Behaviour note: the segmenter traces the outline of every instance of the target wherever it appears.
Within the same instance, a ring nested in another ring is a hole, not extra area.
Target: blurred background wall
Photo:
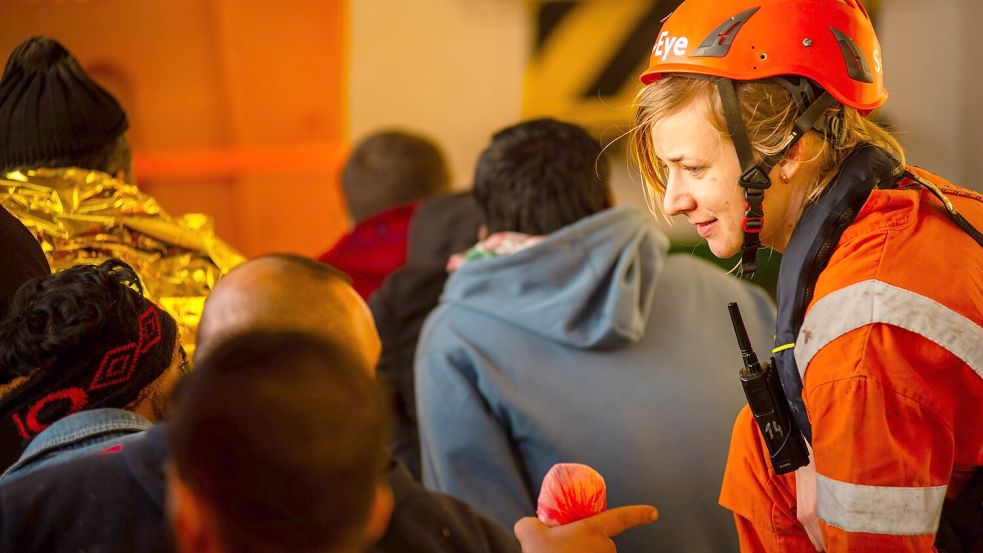
[[[297,0],[282,3],[263,0],[6,0],[0,3],[0,54],[5,59],[16,45],[31,35],[42,34],[61,40],[96,80],[118,97],[129,115],[137,182],[171,213],[203,212],[213,216],[220,235],[249,256],[276,249],[312,253],[330,245],[347,226],[335,174],[346,143],[347,11],[343,1]]]
[[[280,249],[313,255],[326,249],[348,226],[336,173],[348,145],[380,127],[404,127],[428,134],[441,143],[450,158],[455,186],[468,188],[475,160],[492,132],[523,117],[553,115],[583,122],[605,141],[612,141],[628,127],[636,78],[672,0],[589,0],[553,2],[526,0],[176,0],[6,0],[0,4],[0,55],[5,57],[18,42],[36,33],[62,40],[90,72],[122,101],[130,116],[138,182],[172,213],[199,211],[213,215],[220,235],[249,255]],[[880,115],[896,127],[913,163],[925,166],[960,184],[983,190],[983,155],[978,154],[977,128],[983,124],[983,111],[975,105],[983,90],[983,77],[976,69],[982,51],[973,24],[983,16],[983,3],[976,0],[870,0],[883,47],[886,79],[891,98]],[[642,204],[641,188],[616,143],[612,145],[618,201]],[[685,224],[672,228],[676,242],[697,244]]]
[[[451,166],[452,180],[458,188],[469,188],[474,164],[492,131],[514,122],[521,112],[523,71],[529,55],[532,27],[528,5],[522,0],[350,0],[351,40],[349,54],[349,136],[353,142],[380,128],[393,126],[417,129],[435,138],[444,148]]]

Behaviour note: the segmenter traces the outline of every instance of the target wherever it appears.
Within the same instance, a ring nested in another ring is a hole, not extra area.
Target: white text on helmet
[[[688,41],[687,37],[670,37],[667,30],[660,34],[653,50],[654,57],[660,57],[662,61],[665,61],[670,53],[679,56],[685,55],[688,45]]]
[[[879,49],[875,49],[873,54],[875,63],[875,71],[881,74],[882,70],[882,64],[881,55]]]

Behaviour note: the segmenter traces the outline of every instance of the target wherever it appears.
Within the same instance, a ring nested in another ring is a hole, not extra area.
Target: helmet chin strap
[[[740,273],[752,277],[757,269],[757,251],[761,245],[760,234],[764,225],[763,199],[765,190],[771,186],[769,174],[774,167],[786,154],[791,147],[809,130],[814,129],[821,132],[825,125],[825,111],[837,101],[825,91],[814,101],[807,105],[803,105],[801,89],[806,86],[804,82],[790,91],[798,104],[804,108],[801,115],[794,121],[792,130],[779,152],[762,157],[761,162],[755,162],[752,149],[742,119],[733,80],[725,78],[716,78],[716,82],[721,99],[729,133],[734,144],[741,168],[739,183],[744,189],[746,203],[742,225],[743,231],[742,255]],[[781,78],[774,82],[787,88],[795,85]]]

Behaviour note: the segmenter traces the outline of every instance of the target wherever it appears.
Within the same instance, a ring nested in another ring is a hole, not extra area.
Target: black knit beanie
[[[177,326],[174,318],[141,295],[139,281],[132,269],[121,261],[113,259],[98,266],[80,265],[26,283],[17,293],[8,314],[0,323],[0,413],[12,425],[26,442],[59,419],[79,411],[103,407],[126,408],[142,396],[145,388],[158,379],[172,363],[177,337]]]
[[[5,172],[18,167],[43,165],[45,161],[60,157],[81,155],[109,144],[129,127],[126,115],[116,99],[87,76],[76,60],[60,43],[46,37],[33,37],[16,47],[8,59],[0,84],[0,171]]]

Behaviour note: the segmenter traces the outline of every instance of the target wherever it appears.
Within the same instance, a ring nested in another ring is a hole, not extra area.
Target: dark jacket
[[[0,486],[0,551],[70,553],[172,552],[173,542],[166,516],[166,493],[164,467],[166,456],[165,426],[159,425],[146,432],[145,438],[128,442],[115,452],[74,459],[57,466],[44,468]],[[478,515],[461,501],[425,490],[395,461],[390,468],[390,478],[395,500],[393,515],[386,534],[370,553],[467,552],[472,553],[519,552],[519,545],[505,529]]]
[[[118,452],[77,458],[58,465],[47,467],[0,485],[0,551],[68,553],[110,553],[114,552],[171,553],[174,547],[166,520],[165,499],[166,493],[163,463],[165,456],[165,442],[162,427],[154,427],[142,439],[131,441]]]
[[[24,282],[33,278],[50,274],[49,266],[40,244],[33,234],[20,222],[12,215],[0,206],[0,264],[3,268],[0,272],[0,319],[5,315],[14,294]]]
[[[40,244],[32,233],[20,221],[0,206],[0,320],[6,315],[12,297],[23,283],[33,278],[50,274],[50,268]],[[24,447],[13,424],[3,420],[0,424],[0,472],[17,460]]]
[[[427,316],[437,305],[447,277],[446,265],[450,256],[471,246],[478,240],[479,211],[469,192],[433,198],[422,204],[410,224],[406,264],[391,274],[368,302],[382,341],[382,352],[378,366],[378,373],[387,384],[393,395],[393,404],[396,421],[392,447],[393,456],[405,464],[415,478],[420,480],[420,453],[416,417],[413,364],[417,341],[423,323]]]
[[[478,514],[464,502],[450,496],[429,491],[413,478],[402,464],[394,460],[390,467],[390,481],[394,494],[394,508],[387,532],[377,545],[369,550],[370,553],[465,553],[520,552],[520,547],[511,533],[493,521]]]

